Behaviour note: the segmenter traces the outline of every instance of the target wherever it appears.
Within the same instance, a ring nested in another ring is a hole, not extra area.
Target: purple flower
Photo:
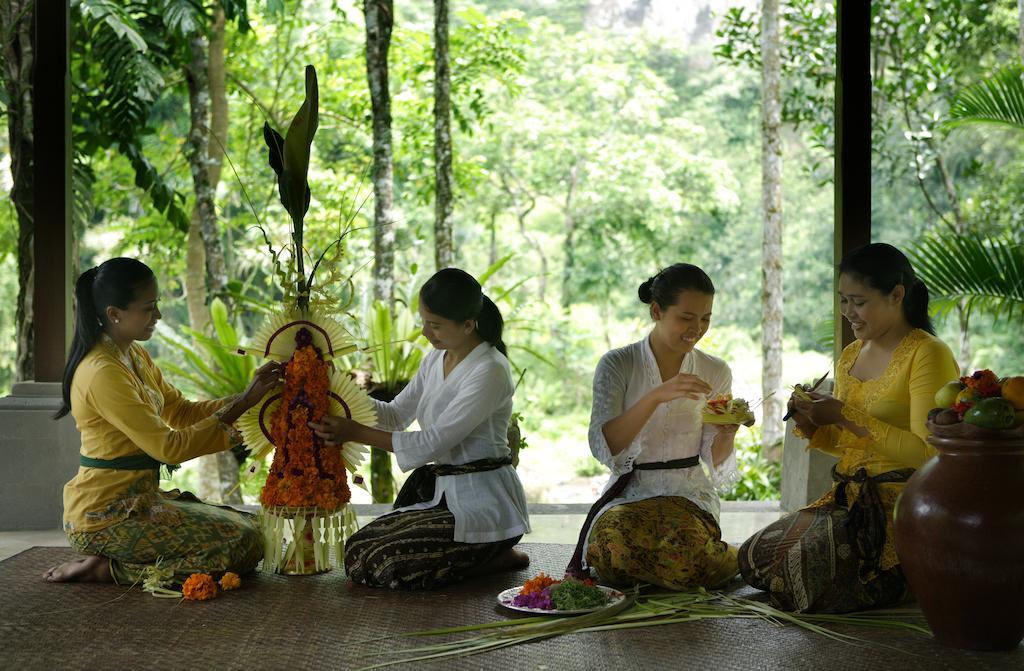
[[[549,589],[545,587],[542,591],[525,594],[518,595],[514,598],[512,603],[516,606],[550,610],[554,609]]]

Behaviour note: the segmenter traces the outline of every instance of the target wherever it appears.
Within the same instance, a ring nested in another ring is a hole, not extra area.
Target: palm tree
[[[943,125],[950,129],[966,125],[976,125],[983,124],[1024,131],[1024,65],[1018,63],[1001,68],[991,76],[976,83],[960,92],[956,98],[950,111],[950,119]]]
[[[912,257],[922,278],[933,292],[937,293],[940,312],[963,300],[969,311],[976,308],[995,316],[1024,321],[1024,241],[1006,236],[985,239],[979,236],[943,230],[931,233],[912,247]],[[1019,63],[1000,68],[995,74],[963,90],[956,98],[944,126],[949,129],[970,125],[984,125],[1024,132],[1024,66]]]

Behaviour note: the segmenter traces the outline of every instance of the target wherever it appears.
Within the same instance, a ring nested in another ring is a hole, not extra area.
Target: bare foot
[[[468,575],[478,575],[522,569],[530,566],[530,560],[529,556],[522,552],[514,549],[508,549],[500,554],[490,561],[469,571]]]
[[[109,566],[109,559],[101,556],[87,556],[82,558],[69,561],[49,569],[42,578],[49,582],[112,582]]]

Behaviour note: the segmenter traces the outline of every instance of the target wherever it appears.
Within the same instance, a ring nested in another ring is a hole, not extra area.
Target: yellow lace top
[[[934,395],[945,383],[958,377],[959,370],[952,352],[942,341],[922,330],[914,329],[897,346],[885,371],[878,377],[863,382],[849,374],[864,344],[859,340],[844,348],[836,367],[835,397],[844,403],[843,416],[869,431],[867,436],[860,437],[836,425],[821,426],[811,438],[809,446],[839,456],[837,472],[851,475],[863,467],[871,477],[888,471],[919,467],[936,452],[927,442],[927,414],[934,406]],[[887,510],[891,512],[903,484],[880,484],[880,495]],[[898,563],[892,543],[892,525],[888,524],[886,544],[882,556],[882,568],[886,569]],[[833,502],[833,489],[813,506]],[[851,502],[856,498],[859,487],[852,483],[849,490]]]
[[[936,452],[926,442],[927,433],[926,424],[928,412],[934,407],[934,394],[946,383],[959,377],[959,370],[952,353],[942,341],[922,330],[914,329],[897,346],[885,371],[878,377],[862,382],[848,373],[859,356],[863,342],[859,340],[844,348],[836,368],[835,397],[844,403],[843,416],[869,431],[868,436],[860,437],[835,425],[818,428],[810,442],[810,446],[840,456],[837,471],[850,475],[864,467],[872,477],[886,471],[919,467]]]
[[[159,369],[140,345],[133,343],[127,352],[123,352],[105,336],[83,359],[76,370],[71,387],[71,411],[81,435],[81,453],[90,458],[109,459],[145,453],[164,463],[177,463],[230,447],[232,428],[219,420],[228,399],[192,403],[163,378]],[[158,518],[163,508],[155,470],[117,470],[80,467],[78,473],[64,488],[64,528],[70,532],[96,531],[111,525],[134,513],[144,518]]]

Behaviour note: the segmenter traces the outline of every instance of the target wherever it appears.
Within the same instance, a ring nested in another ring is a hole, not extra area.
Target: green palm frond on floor
[[[950,129],[965,125],[987,124],[1024,130],[1024,67],[1019,63],[1002,68],[992,75],[966,88],[958,94],[950,110],[950,117],[943,126]]]
[[[949,232],[929,234],[911,247],[911,259],[919,275],[929,288],[933,305],[941,313],[949,310],[960,301],[965,301],[969,312],[976,309],[996,317],[1024,322],[1024,243],[1007,238],[983,238],[977,235],[956,234]]]

